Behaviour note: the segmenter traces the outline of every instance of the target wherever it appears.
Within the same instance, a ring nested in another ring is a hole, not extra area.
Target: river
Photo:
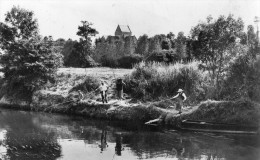
[[[101,120],[92,120],[81,117],[45,113],[29,112],[1,109],[0,116],[0,159],[15,160],[35,160],[39,159],[54,160],[132,160],[141,159],[150,160],[163,160],[167,159],[176,160],[190,159],[215,160],[256,160],[260,159],[260,137],[253,135],[238,135],[205,133],[185,132],[170,130],[155,130],[139,124],[133,123],[112,122]]]

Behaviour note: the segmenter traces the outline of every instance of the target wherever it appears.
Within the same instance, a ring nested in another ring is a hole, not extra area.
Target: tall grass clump
[[[85,77],[82,83],[80,83],[71,89],[69,92],[80,90],[84,92],[85,93],[91,92],[98,88],[99,84],[99,80],[97,78],[90,76],[85,76]]]
[[[149,100],[158,100],[164,97],[170,97],[176,94],[178,89],[180,88],[184,89],[189,98],[189,102],[195,102],[200,100],[204,98],[202,90],[203,80],[205,76],[203,72],[198,69],[198,62],[194,61],[186,64],[177,63],[173,64],[168,64],[156,62],[142,62],[135,65],[134,70],[131,75],[125,77],[125,82],[126,84],[125,91],[131,94],[134,98],[144,100],[144,101]]]

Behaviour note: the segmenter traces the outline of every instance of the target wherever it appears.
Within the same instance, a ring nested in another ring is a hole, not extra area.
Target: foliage
[[[221,15],[217,20],[213,21],[213,18],[209,16],[207,19],[207,22],[200,23],[195,27],[191,30],[191,34],[193,41],[193,51],[195,58],[201,61],[200,67],[204,70],[208,71],[209,74],[212,80],[212,83],[215,87],[217,91],[220,87],[220,84],[224,77],[227,67],[229,61],[234,55],[230,54],[232,50],[236,44],[236,40],[241,34],[243,30],[244,26],[243,21],[239,18],[235,20],[231,14],[227,17]],[[216,97],[218,97],[218,93],[216,91]]]
[[[200,92],[199,87],[200,89],[201,82],[204,76],[202,72],[198,70],[198,63],[194,62],[187,64],[183,64],[177,63],[174,65],[168,65],[161,63],[150,62],[150,63],[141,62],[135,66],[135,70],[133,71],[131,75],[125,77],[125,82],[126,84],[125,91],[131,94],[135,98],[145,100],[154,100],[163,97],[173,96],[179,88],[183,88],[188,96],[190,102],[195,102],[198,100]]]
[[[132,55],[127,55],[122,57],[117,60],[118,62],[118,66],[122,68],[133,68],[134,64],[136,64],[142,61],[142,56],[141,56],[137,54],[130,54]]]
[[[150,61],[161,62],[170,63],[174,63],[180,60],[180,59],[179,55],[176,54],[176,50],[161,50],[163,51],[153,52],[149,55],[150,56],[146,58],[145,61]]]
[[[96,40],[96,44],[95,53],[93,54],[93,58],[98,62],[102,64],[102,66],[115,67],[121,67],[122,63],[122,67],[126,67],[128,68],[139,59],[138,56],[137,56],[132,53],[135,48],[135,38],[131,37],[119,38],[121,37],[108,36],[110,37],[104,38],[106,37],[102,37]],[[124,61],[126,60],[131,60],[128,62]]]
[[[234,124],[245,125],[243,126],[250,125],[257,126],[259,125],[260,115],[260,109],[259,111],[260,105],[258,104],[253,102],[246,99],[238,99],[240,100],[232,101],[216,101],[208,100],[201,103],[197,109],[190,113],[186,114],[183,118],[188,119],[213,122]]]
[[[170,41],[168,40],[163,40],[161,46],[163,51],[164,50],[169,50],[170,48]]]
[[[54,81],[55,77],[55,73],[57,69],[61,64],[61,60],[62,56],[58,53],[55,52],[53,45],[53,41],[50,36],[43,39],[41,39],[38,33],[38,27],[37,20],[33,18],[33,12],[17,7],[13,7],[10,12],[7,13],[5,21],[7,23],[1,23],[0,29],[1,38],[0,40],[1,48],[5,53],[1,55],[0,64],[3,66],[2,71],[4,74],[4,78],[6,87],[6,94],[15,98],[25,99],[30,100],[32,93],[40,88],[49,81]]]
[[[161,41],[161,36],[159,35],[155,35],[155,36],[150,38],[149,41],[149,47],[148,52],[151,53],[155,51],[156,52],[161,50],[161,43],[160,39]]]
[[[63,56],[64,65],[67,66],[67,64],[68,64],[70,60],[69,57],[72,53],[72,52],[74,49],[74,45],[76,45],[77,41],[73,41],[70,39],[68,40],[64,43],[63,49],[62,47],[61,53]]]
[[[148,54],[149,44],[149,40],[147,35],[145,33],[144,35],[139,37],[137,42],[137,46],[135,52],[138,54],[142,55],[146,55]]]
[[[74,41],[68,41],[62,53],[65,55],[64,60],[64,62],[65,66],[76,67],[93,67],[98,65],[91,57],[92,53],[93,55],[93,50],[91,46],[92,44],[91,45],[92,42],[91,37],[99,33],[95,29],[91,27],[93,24],[86,21],[81,21],[82,25],[78,27],[77,35],[81,37],[79,41],[80,42]]]
[[[66,60],[64,65],[66,66],[75,67],[80,67],[84,68],[87,67],[91,67],[98,66],[98,64],[87,54],[85,54],[84,47],[84,46],[83,42],[76,42],[73,47],[71,52],[68,56]]]
[[[222,99],[230,100],[234,100],[242,98],[245,98],[260,102],[260,70],[259,72],[260,64],[260,55],[259,57],[258,55],[256,59],[250,59],[250,56],[247,54],[243,55],[239,55],[236,59],[231,65],[228,75],[227,79],[226,79],[221,93]]]
[[[99,80],[97,78],[90,76],[86,76],[83,81],[83,82],[79,84],[72,88],[69,92],[71,92],[80,90],[86,93],[91,92],[98,88],[99,84]]]
[[[187,58],[186,47],[186,39],[188,39],[184,36],[184,32],[179,32],[176,40],[176,52],[180,58],[184,59]]]

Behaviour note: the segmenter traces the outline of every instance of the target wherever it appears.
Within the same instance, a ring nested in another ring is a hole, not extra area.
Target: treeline
[[[182,60],[187,61],[192,59],[191,51],[190,44],[191,43],[190,39],[185,36],[183,32],[179,32],[177,36],[176,36],[171,32],[166,35],[164,34],[156,35],[152,37],[148,37],[147,35],[142,35],[137,39],[134,37],[126,37],[122,39],[117,37],[112,36],[97,38],[94,45],[89,48],[91,48],[88,53],[84,54],[90,56],[90,60],[91,62],[95,61],[97,63],[90,63],[86,61],[86,65],[77,63],[78,60],[72,60],[76,59],[78,54],[77,51],[80,52],[77,46],[79,42],[68,39],[69,40],[59,39],[54,42],[60,49],[61,47],[61,52],[64,57],[64,66],[69,67],[83,67],[100,66],[115,67],[132,68],[134,64],[135,64],[143,60],[148,61],[152,61],[165,62],[169,63],[178,61]]]
[[[214,19],[210,16],[203,22],[201,22],[191,29],[189,36],[185,36],[183,32],[179,32],[176,36],[172,33],[156,35],[151,38],[144,34],[137,39],[133,37],[116,38],[112,36],[107,38],[103,37],[97,39],[93,45],[92,38],[98,34],[98,31],[92,27],[92,23],[83,20],[78,27],[77,35],[81,38],[77,41],[61,39],[53,40],[51,36],[43,36],[39,34],[38,23],[34,16],[33,12],[18,7],[14,7],[6,14],[5,21],[0,23],[0,45],[1,51],[0,63],[2,67],[1,72],[5,73],[2,81],[1,95],[9,95],[19,98],[20,95],[31,97],[32,93],[45,85],[46,83],[55,81],[55,75],[57,68],[62,66],[69,67],[84,67],[103,66],[131,68],[135,64],[141,61],[147,62],[151,61],[164,62],[165,64],[184,63],[191,61],[197,61],[199,70],[207,74],[204,81],[209,81],[207,89],[208,91],[212,85],[214,92],[212,97],[217,99],[223,97],[240,97],[244,95],[254,97],[253,99],[259,98],[260,92],[259,80],[260,75],[259,70],[259,57],[260,51],[258,34],[252,25],[247,26],[246,32],[243,31],[245,27],[241,18],[234,18],[231,14],[227,17],[223,16]],[[186,79],[179,77],[180,83]],[[155,86],[158,81],[151,81]],[[141,66],[141,69],[146,68]]]
[[[221,16],[216,20],[209,16],[206,21],[199,24],[191,29],[189,36],[185,36],[183,32],[179,32],[176,37],[172,32],[165,34],[156,35],[152,37],[148,37],[147,35],[143,35],[136,39],[129,37],[122,39],[112,36],[97,38],[94,44],[88,46],[88,50],[83,51],[79,44],[82,42],[60,39],[54,42],[60,46],[62,55],[64,56],[64,66],[69,67],[84,67],[99,66],[118,67],[131,68],[136,63],[142,61],[153,61],[169,63],[173,63],[182,61],[186,62],[194,60],[205,61],[216,59],[211,66],[200,65],[203,67],[221,70],[215,66],[218,60],[219,56],[223,58],[223,52],[229,48],[229,54],[231,57],[232,48],[235,49],[239,46],[250,51],[254,56],[259,50],[259,43],[257,38],[257,34],[252,25],[247,26],[247,31],[244,33],[244,24],[241,18],[235,19],[231,14],[227,17]],[[85,61],[78,63],[82,58]],[[88,44],[92,44],[90,38]],[[217,74],[214,70],[212,74]],[[239,52],[244,52],[240,50]]]

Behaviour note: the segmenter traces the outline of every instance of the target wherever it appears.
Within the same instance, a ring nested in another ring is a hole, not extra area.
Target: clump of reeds
[[[135,65],[134,70],[131,75],[125,77],[126,86],[125,88],[126,92],[130,93],[134,98],[145,100],[156,100],[171,96],[173,96],[179,88],[184,89],[186,94],[189,96],[190,101],[196,101],[197,97],[199,97],[200,92],[200,88],[202,84],[202,80],[203,80],[205,76],[203,72],[198,69],[198,62],[194,61],[186,64],[177,63],[173,64],[169,64],[154,62],[142,62]]]
[[[69,92],[80,90],[86,93],[89,92],[91,92],[98,88],[99,84],[99,80],[96,78],[92,76],[85,76],[85,77],[82,83],[77,84],[76,86],[72,88]]]

